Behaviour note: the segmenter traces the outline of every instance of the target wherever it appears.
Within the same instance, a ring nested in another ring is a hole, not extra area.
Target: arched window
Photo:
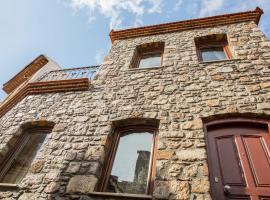
[[[121,128],[116,130],[109,149],[108,157],[104,172],[100,190],[104,192],[122,193],[143,194],[151,194],[153,186],[153,181],[155,174],[155,166],[156,132],[156,128],[149,126],[129,126],[125,128]]]
[[[48,133],[50,133],[55,123],[50,122],[42,121],[35,122],[27,123],[22,126],[22,133],[18,137],[14,139],[15,141],[14,145],[9,145],[9,150],[7,154],[0,164],[0,182],[3,183],[16,184],[20,183],[23,178],[25,177],[29,170],[31,165],[37,154],[43,146],[46,140]]]

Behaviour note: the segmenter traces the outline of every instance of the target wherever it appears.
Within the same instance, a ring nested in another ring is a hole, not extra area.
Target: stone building
[[[0,198],[12,200],[47,200],[65,200],[164,199],[216,200],[235,199],[265,200],[270,198],[270,138],[268,125],[270,113],[270,42],[257,26],[263,12],[260,8],[250,11],[129,29],[110,32],[112,46],[103,63],[99,66],[68,69],[63,69],[43,54],[35,59],[4,85],[3,89],[8,93],[8,97],[2,101],[0,108]]]

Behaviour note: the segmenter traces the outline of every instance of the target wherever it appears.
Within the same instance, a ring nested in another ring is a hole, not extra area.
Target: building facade
[[[0,104],[0,180],[0,198],[14,200],[47,199],[68,200],[159,199],[221,200],[230,199],[270,199],[270,138],[268,125],[270,118],[270,42],[257,26],[263,10],[257,8],[253,11],[231,14],[111,32],[112,47],[101,66],[63,70],[54,62],[44,55],[40,56],[28,65],[12,79],[4,85],[4,90],[10,95]]]

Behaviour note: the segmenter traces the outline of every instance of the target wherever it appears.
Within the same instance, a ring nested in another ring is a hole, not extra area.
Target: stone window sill
[[[208,64],[212,63],[227,62],[234,61],[238,61],[242,59],[236,58],[234,59],[229,59],[219,60],[205,61],[199,61],[199,64],[207,64],[210,63]]]
[[[20,187],[16,184],[4,183],[0,183],[0,190],[5,189],[5,190],[12,189],[17,189]]]
[[[107,197],[113,197],[118,198],[122,197],[136,199],[153,199],[151,195],[147,195],[135,194],[122,193],[118,193],[102,192],[89,192],[91,193],[87,193],[92,196]]]

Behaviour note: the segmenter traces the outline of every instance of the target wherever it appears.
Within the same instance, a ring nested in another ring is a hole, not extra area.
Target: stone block
[[[206,179],[193,179],[192,183],[192,187],[191,188],[192,192],[197,193],[205,193],[209,192],[210,184],[209,186],[209,181]]]
[[[220,105],[220,101],[217,99],[212,99],[207,101],[207,105],[211,107],[216,107]]]
[[[43,160],[35,160],[32,164],[30,170],[32,173],[37,173],[41,171],[43,167],[45,161]]]
[[[87,116],[78,116],[76,117],[75,117],[74,121],[79,122],[85,122],[90,118]]]
[[[257,105],[257,108],[261,110],[270,110],[270,102],[268,103],[261,103]]]
[[[196,119],[192,121],[186,122],[182,124],[181,125],[181,129],[184,130],[195,130],[202,129],[203,126],[202,121],[202,120],[198,118],[199,119]]]
[[[79,171],[81,164],[78,162],[71,162],[68,167],[66,171],[68,173],[75,173]]]
[[[246,86],[247,90],[250,92],[255,92],[260,90],[261,89],[260,85],[248,85],[250,86]]]
[[[73,177],[72,177],[69,182],[67,188],[67,193],[75,193],[77,192],[82,193],[86,193],[94,191],[94,189],[98,180],[95,175],[78,175]]]
[[[48,184],[44,190],[45,193],[53,193],[58,191],[60,187],[59,183],[53,182],[52,182]]]
[[[39,195],[40,194],[30,193],[23,193],[19,198],[18,200],[40,200]]]
[[[157,153],[157,159],[160,160],[167,160],[171,159],[174,153],[174,152],[166,150],[158,150]]]
[[[45,175],[44,180],[49,181],[55,181],[59,179],[61,174],[60,170],[53,170],[49,172]]]
[[[218,72],[225,73],[233,72],[233,68],[231,67],[219,67],[217,70]]]
[[[185,200],[189,199],[190,195],[190,191],[188,182],[184,181],[171,181],[170,184],[170,192],[175,195],[177,199]]]
[[[206,153],[205,149],[188,149],[184,150],[181,150],[176,152],[176,156],[175,157],[179,160],[184,161],[188,161],[190,162],[195,161],[202,160],[206,159]]]
[[[263,88],[269,88],[270,86],[270,82],[263,82],[265,83],[260,83],[261,88],[265,89]]]

